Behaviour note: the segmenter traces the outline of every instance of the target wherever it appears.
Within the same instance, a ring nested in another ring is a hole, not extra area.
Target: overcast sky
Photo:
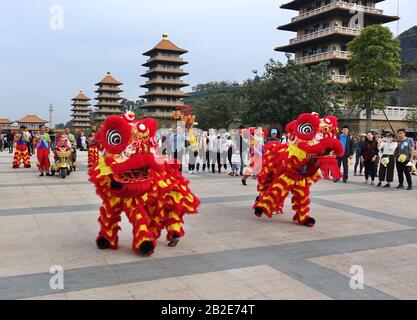
[[[103,78],[107,70],[111,71],[117,80],[123,82],[124,97],[135,101],[144,91],[140,86],[146,79],[139,77],[146,69],[140,65],[147,59],[141,54],[160,41],[162,33],[166,32],[175,44],[190,51],[184,58],[190,63],[185,67],[190,74],[185,80],[193,86],[199,83],[224,80],[241,82],[252,75],[252,70],[262,71],[265,63],[271,58],[285,60],[284,55],[273,51],[273,47],[286,44],[295,33],[275,30],[277,26],[286,23],[296,15],[295,11],[279,9],[279,5],[289,0],[90,0],[0,0],[0,117],[15,120],[29,113],[34,113],[48,120],[48,108],[51,103],[56,108],[55,123],[70,121],[70,99],[83,89],[90,98],[96,97],[94,84]],[[416,0],[400,0],[400,33],[417,23]],[[53,16],[49,10],[55,5],[62,6],[64,20],[63,29],[52,29],[50,23]],[[392,15],[397,14],[397,0],[387,0],[377,6]],[[397,34],[397,23],[388,25]]]

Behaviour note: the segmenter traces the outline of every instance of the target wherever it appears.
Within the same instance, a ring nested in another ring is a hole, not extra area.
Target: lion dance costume
[[[310,215],[310,201],[309,197],[311,185],[320,179],[319,168],[319,159],[330,156],[335,157],[343,154],[343,148],[340,142],[331,134],[324,133],[330,129],[337,128],[337,119],[330,116],[320,120],[318,114],[301,114],[297,119],[287,125],[286,130],[290,136],[288,144],[282,144],[278,142],[271,142],[264,147],[263,164],[261,172],[258,176],[258,188],[259,194],[254,205],[255,215],[260,217],[264,214],[270,218],[275,213],[283,213],[284,200],[291,192],[292,198],[292,207],[295,212],[293,219],[297,224],[313,227],[316,221]],[[328,163],[331,170],[335,170],[331,159]],[[320,126],[324,121],[330,127]]]
[[[132,248],[135,252],[147,255],[152,254],[163,229],[167,231],[168,246],[175,246],[184,234],[183,225],[183,214],[196,214],[200,201],[189,189],[189,182],[179,173],[177,165],[170,165],[165,157],[155,155],[154,149],[156,145],[155,136],[157,129],[157,122],[153,119],[136,120],[134,114],[130,112],[122,116],[109,116],[96,135],[96,139],[99,143],[100,149],[99,159],[95,166],[89,169],[90,182],[95,184],[97,193],[103,200],[98,221],[101,227],[96,243],[100,249],[117,249],[120,215],[124,211],[133,227],[133,241]]]
[[[16,140],[16,149],[14,154],[13,163],[13,168],[17,169],[18,168],[20,167],[20,164],[22,161],[25,168],[29,168],[31,167],[29,151],[28,152],[27,141],[28,143],[30,138],[28,132],[21,132],[23,133],[18,133],[17,132],[15,142]]]
[[[99,142],[95,141],[94,137],[90,137],[88,141],[88,168],[94,167],[95,162],[96,164],[99,158],[99,148],[98,143]]]

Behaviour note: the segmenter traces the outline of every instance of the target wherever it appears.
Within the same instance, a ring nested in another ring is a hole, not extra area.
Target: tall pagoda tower
[[[91,99],[87,97],[83,91],[80,91],[77,96],[72,99],[73,103],[72,104],[72,118],[70,128],[76,131],[83,131],[90,128],[91,107],[90,101]]]
[[[278,47],[274,50],[295,54],[295,64],[311,65],[323,62],[330,62],[329,73],[333,82],[344,84],[348,82],[346,66],[349,57],[349,53],[347,47],[347,43],[360,34],[362,28],[372,24],[382,24],[396,21],[400,17],[384,15],[383,10],[377,9],[375,4],[385,0],[294,0],[280,6],[281,8],[298,11],[298,15],[288,23],[277,28],[280,30],[292,31],[297,33],[296,37],[290,40],[288,45]]]
[[[148,89],[147,93],[140,97],[148,100],[143,106],[147,111],[147,115],[160,119],[173,118],[173,111],[184,106],[183,98],[188,97],[189,94],[182,92],[181,88],[188,86],[180,78],[189,74],[180,67],[189,63],[180,57],[189,51],[178,47],[170,41],[167,34],[163,34],[163,39],[152,49],[142,55],[150,57],[142,66],[149,67],[148,71],[141,76],[149,79],[142,87]]]
[[[122,84],[113,77],[110,72],[107,72],[106,76],[98,83],[95,85],[99,88],[95,91],[99,95],[94,99],[99,101],[97,103],[95,106],[97,108],[94,112],[93,118],[93,122],[98,123],[104,122],[107,117],[111,115],[121,115],[123,112],[123,106],[121,102],[123,98],[120,94],[123,90],[119,88]]]

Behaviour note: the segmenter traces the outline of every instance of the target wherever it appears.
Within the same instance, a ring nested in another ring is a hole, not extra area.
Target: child
[[[231,176],[239,176],[238,170],[239,172],[241,164],[241,159],[240,155],[239,148],[234,148],[234,153],[233,153],[231,158],[232,166],[232,171]]]

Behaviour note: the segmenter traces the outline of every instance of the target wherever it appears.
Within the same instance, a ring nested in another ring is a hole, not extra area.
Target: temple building
[[[72,99],[73,103],[72,104],[72,118],[70,127],[73,130],[80,132],[90,128],[91,107],[90,101],[91,99],[87,97],[83,91],[80,91],[78,95]]]
[[[175,110],[185,106],[183,100],[184,98],[189,96],[189,94],[182,92],[181,88],[189,86],[180,79],[189,74],[180,67],[188,63],[181,56],[189,51],[178,47],[170,41],[167,34],[163,34],[163,39],[152,49],[142,54],[150,58],[141,66],[148,67],[147,72],[141,76],[149,79],[142,87],[148,89],[147,93],[140,97],[148,99],[143,107],[146,111],[146,115],[161,119],[172,119]]]
[[[274,50],[295,54],[295,64],[311,65],[323,62],[330,62],[329,74],[333,82],[344,84],[348,82],[346,66],[349,56],[347,45],[353,38],[360,34],[361,29],[369,25],[376,24],[383,24],[395,21],[400,17],[385,15],[382,10],[376,8],[376,4],[385,0],[295,0],[281,5],[281,8],[298,11],[298,15],[293,18],[290,23],[278,27],[279,30],[291,31],[297,33],[296,37],[290,40],[288,45],[278,47]]]
[[[12,124],[15,122],[7,118],[0,118],[0,133],[3,132],[10,130],[13,130],[17,128]]]
[[[91,121],[94,123],[100,123],[104,122],[107,117],[111,115],[122,115],[124,107],[121,101],[123,99],[120,93],[124,91],[120,87],[122,83],[118,81],[112,76],[110,72],[107,72],[106,76],[98,83],[95,85],[99,88],[95,91],[99,95],[94,99],[99,101],[97,103],[95,106],[97,108],[93,113]]]
[[[29,131],[38,131],[40,125],[47,125],[45,124],[49,122],[48,121],[40,118],[36,115],[27,115],[21,119],[14,121],[18,123],[18,127],[26,126]]]

